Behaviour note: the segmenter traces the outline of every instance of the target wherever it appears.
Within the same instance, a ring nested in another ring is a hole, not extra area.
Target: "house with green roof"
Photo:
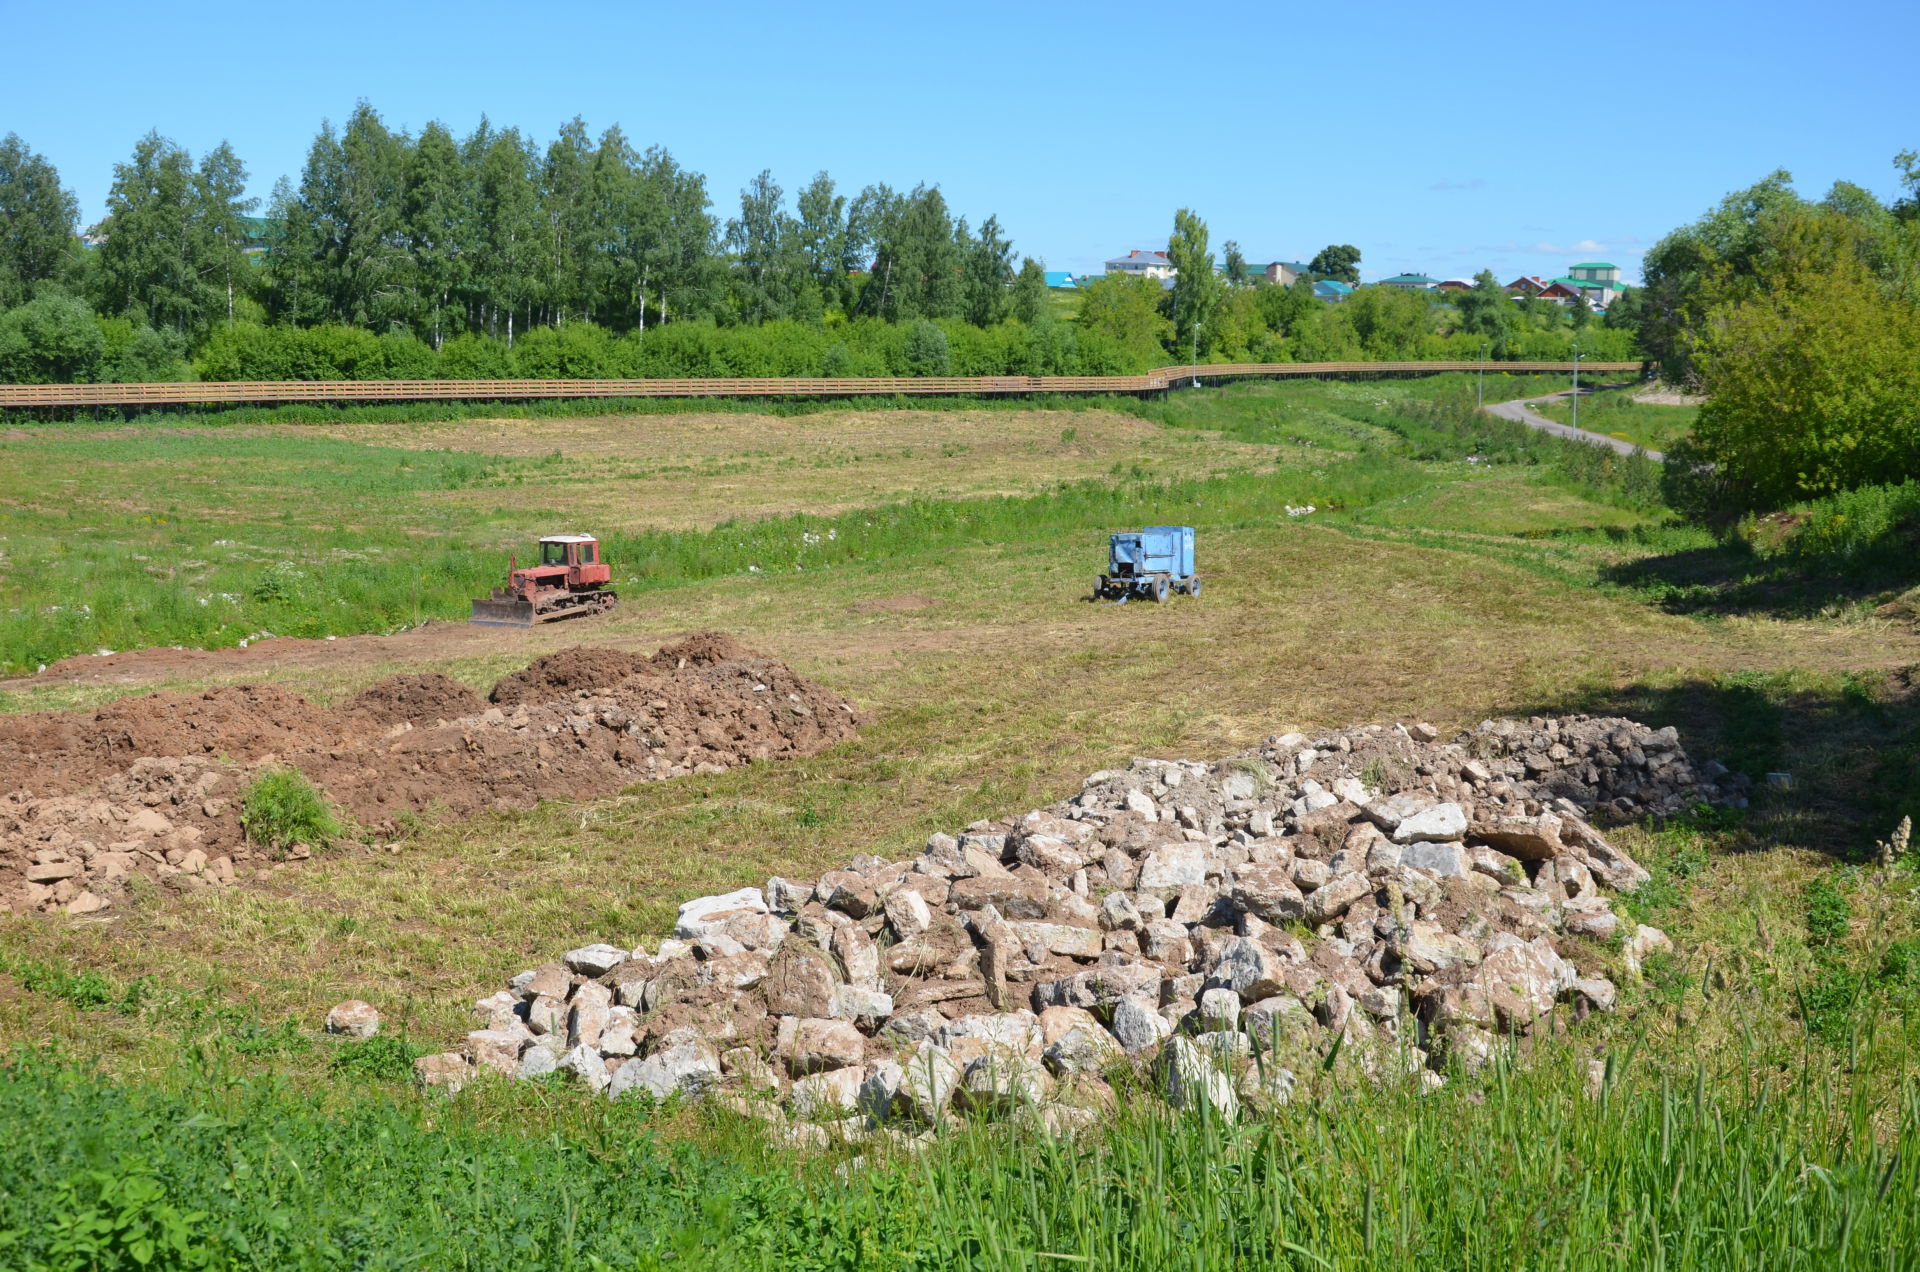
[[[1438,286],[1439,280],[1419,273],[1403,273],[1392,277],[1380,280],[1377,285],[1405,290],[1431,290]]]
[[[1570,267],[1566,276],[1554,279],[1553,282],[1575,293],[1590,306],[1603,310],[1628,289],[1628,285],[1620,282],[1620,267],[1608,262],[1589,261],[1576,264]]]

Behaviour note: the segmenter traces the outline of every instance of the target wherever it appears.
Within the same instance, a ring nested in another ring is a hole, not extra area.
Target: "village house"
[[[1136,249],[1125,255],[1107,260],[1104,266],[1106,273],[1170,280],[1176,276],[1177,271],[1164,251],[1143,251]]]

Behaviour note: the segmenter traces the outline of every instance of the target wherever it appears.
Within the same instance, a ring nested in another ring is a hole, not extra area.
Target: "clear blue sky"
[[[327,5],[98,4],[79,10],[0,0],[7,69],[0,124],[55,161],[90,222],[101,216],[113,165],[152,127],[198,154],[225,138],[249,166],[256,195],[298,170],[321,119],[341,120],[363,96],[399,129],[440,118],[462,134],[483,114],[546,139],[577,112],[596,133],[611,122],[704,173],[723,219],[749,176],[767,166],[791,193],[823,167],[845,186],[934,182],[975,222],[996,211],[1020,248],[1057,269],[1085,270],[1129,248],[1163,246],[1175,207],[1191,206],[1254,260],[1307,258],[1330,241],[1359,245],[1368,279],[1416,269],[1435,275],[1558,273],[1573,261],[1603,257],[1634,271],[1646,246],[1733,190],[1784,166],[1811,195],[1842,177],[1892,195],[1892,154],[1920,144],[1920,4],[1912,0],[1669,0],[1582,6],[1493,2],[1199,3],[699,4],[334,3]]]

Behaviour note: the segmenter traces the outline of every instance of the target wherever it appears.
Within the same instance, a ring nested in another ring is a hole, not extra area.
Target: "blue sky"
[[[256,195],[298,170],[321,119],[341,120],[363,96],[396,128],[440,118],[462,134],[483,114],[546,139],[576,113],[596,132],[613,122],[705,174],[722,218],[751,174],[766,166],[792,192],[823,167],[845,186],[934,182],[975,222],[996,211],[1020,248],[1057,269],[1085,270],[1129,248],[1163,246],[1175,207],[1191,206],[1254,260],[1307,258],[1330,241],[1357,244],[1367,279],[1403,271],[1555,275],[1577,259],[1612,259],[1634,276],[1640,254],[1666,231],[1776,168],[1789,168],[1806,194],[1845,178],[1893,195],[1892,154],[1920,146],[1919,2],[1835,0],[1816,6],[1771,0],[1626,0],[1606,5],[1374,3],[1008,4],[632,4],[361,3],[289,6],[102,3],[80,12],[0,0],[8,63],[0,124],[55,161],[90,222],[101,215],[112,168],[151,127],[198,153],[225,138],[249,165]]]

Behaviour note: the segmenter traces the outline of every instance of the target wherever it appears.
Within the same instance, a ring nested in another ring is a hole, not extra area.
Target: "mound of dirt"
[[[420,724],[478,714],[485,710],[486,704],[474,691],[442,673],[396,675],[371,686],[350,700],[348,707],[365,713],[385,724],[409,723]]]
[[[68,793],[127,768],[140,757],[205,755],[256,758],[333,742],[340,727],[334,712],[275,686],[250,685],[221,688],[198,694],[154,694],[116,701],[93,712],[25,714],[0,721],[0,792],[26,790],[40,796]]]
[[[679,642],[664,647],[651,658],[652,665],[673,668],[683,666],[700,666],[714,663],[755,659],[759,656],[748,649],[729,633],[710,630],[692,634]]]
[[[0,719],[0,907],[90,913],[107,907],[135,873],[180,887],[229,882],[245,874],[259,854],[241,832],[238,802],[254,772],[270,763],[292,765],[317,784],[355,823],[390,837],[407,814],[432,812],[459,817],[490,809],[526,808],[543,799],[593,799],[644,781],[723,771],[755,761],[810,754],[856,733],[858,718],[847,700],[725,637],[708,634],[664,651],[662,663],[618,651],[582,647],[545,658],[496,685],[494,707],[440,674],[393,677],[331,710],[271,686],[239,686],[196,695],[148,695],[89,712]]]
[[[493,686],[487,700],[499,706],[510,707],[525,702],[544,701],[577,690],[609,689],[634,675],[650,674],[653,664],[645,657],[619,650],[589,647],[573,647],[538,659],[525,668],[502,679]]]

